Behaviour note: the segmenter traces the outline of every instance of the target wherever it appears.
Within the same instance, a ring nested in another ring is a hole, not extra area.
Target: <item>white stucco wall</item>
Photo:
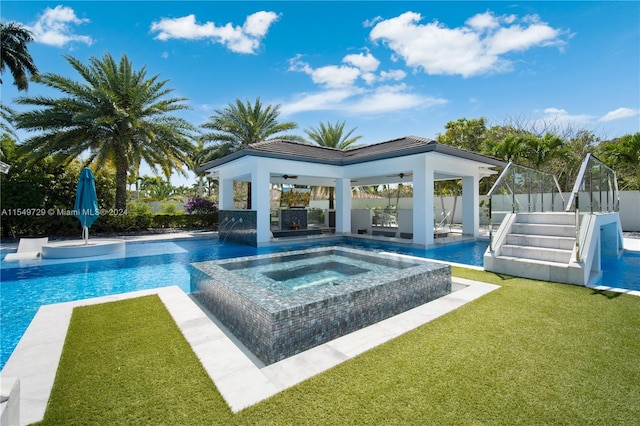
[[[620,207],[619,212],[622,229],[627,232],[640,232],[640,191],[622,191],[620,194]]]

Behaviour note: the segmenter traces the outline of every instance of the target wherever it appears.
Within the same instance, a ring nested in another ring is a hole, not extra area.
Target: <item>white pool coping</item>
[[[73,307],[109,302],[153,294],[158,294],[233,413],[242,410],[309,378],[437,318],[500,287],[500,286],[453,277],[453,282],[465,287],[448,295],[334,340],[269,366],[264,366],[220,324],[204,312],[191,297],[175,286],[43,306],[39,310],[2,371],[1,376],[6,379],[16,377],[20,379],[20,425],[26,425],[42,420],[53,385]]]

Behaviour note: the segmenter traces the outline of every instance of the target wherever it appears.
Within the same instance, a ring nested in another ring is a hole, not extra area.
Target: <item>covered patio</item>
[[[412,231],[406,235],[412,244],[421,247],[428,247],[434,244],[434,183],[443,180],[462,180],[462,234],[477,237],[479,233],[479,183],[482,178],[497,173],[492,168],[505,166],[504,161],[440,144],[432,140],[411,136],[363,146],[345,151],[285,140],[276,140],[257,143],[224,157],[207,163],[198,168],[198,172],[205,172],[219,181],[220,231],[236,231],[242,235],[240,240],[258,246],[270,243],[273,237],[270,214],[270,190],[273,184],[294,184],[298,186],[332,187],[335,191],[335,235],[355,235],[358,230],[354,228],[352,206],[352,188],[372,185],[409,184],[413,186],[412,207],[405,211],[405,225]],[[246,210],[234,209],[233,185],[235,181],[250,182],[250,204]]]

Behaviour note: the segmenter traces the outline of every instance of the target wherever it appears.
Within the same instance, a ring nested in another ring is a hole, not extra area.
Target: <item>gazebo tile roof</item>
[[[204,171],[248,155],[277,158],[335,165],[345,165],[435,151],[454,156],[491,164],[495,166],[505,166],[504,161],[440,144],[433,140],[414,136],[405,136],[405,137],[343,150],[289,140],[277,139],[255,143],[246,148],[224,157],[207,163],[199,167],[197,171]]]
[[[315,158],[321,160],[326,160],[330,161],[344,159],[344,151],[337,149],[288,140],[277,139],[268,141],[260,142],[251,145],[247,150],[249,153],[255,151],[307,158]]]

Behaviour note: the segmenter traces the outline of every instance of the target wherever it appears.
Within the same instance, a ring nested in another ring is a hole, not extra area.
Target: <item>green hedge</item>
[[[120,215],[106,214],[101,216],[95,221],[90,230],[91,234],[113,234],[146,231],[156,229],[176,228],[180,229],[217,227],[218,221],[218,213],[202,214],[154,214],[147,212],[137,213]],[[52,237],[59,236],[74,236],[81,235],[81,228],[79,220],[72,216],[54,215],[46,216],[2,216],[3,237],[7,238],[14,237],[44,235]]]

